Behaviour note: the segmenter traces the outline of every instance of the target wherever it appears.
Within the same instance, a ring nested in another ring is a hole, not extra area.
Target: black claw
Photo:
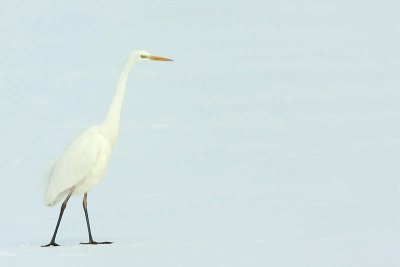
[[[50,243],[46,245],[42,245],[41,247],[45,247],[56,246],[60,246],[60,245],[54,242],[50,242]]]
[[[81,242],[80,244],[87,245],[91,245],[106,244],[112,244],[113,242],[106,241],[104,242],[100,242],[92,241],[90,242]]]

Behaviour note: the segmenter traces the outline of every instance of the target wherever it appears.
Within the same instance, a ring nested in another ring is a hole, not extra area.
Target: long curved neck
[[[129,56],[128,60],[119,75],[115,93],[113,99],[106,117],[104,121],[100,124],[101,130],[105,136],[109,139],[112,145],[114,145],[118,134],[120,119],[121,110],[125,94],[127,81],[130,72],[133,66],[137,62],[136,57],[132,56]]]

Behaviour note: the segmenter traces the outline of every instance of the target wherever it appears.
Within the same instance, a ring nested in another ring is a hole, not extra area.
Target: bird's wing
[[[96,165],[97,160],[100,155],[102,147],[101,145],[104,145],[104,138],[98,131],[96,127],[92,127],[85,131],[71,142],[66,148],[62,154],[53,165],[49,174],[46,188],[44,196],[45,204],[48,206],[52,206],[61,200],[66,193],[68,193],[71,188],[89,176]]]

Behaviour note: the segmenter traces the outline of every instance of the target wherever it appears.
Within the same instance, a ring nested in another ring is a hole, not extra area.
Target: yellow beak
[[[150,55],[152,56],[147,57],[152,60],[165,61],[174,61],[171,59],[166,58],[162,57],[156,56]]]

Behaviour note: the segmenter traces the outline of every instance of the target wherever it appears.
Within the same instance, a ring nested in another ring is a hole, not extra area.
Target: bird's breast
[[[104,146],[101,146],[101,150],[99,151],[98,156],[96,160],[96,162],[90,172],[77,186],[75,190],[76,194],[80,194],[88,192],[91,189],[100,182],[105,174],[108,167],[111,156],[111,152],[112,152],[111,146],[106,143],[105,142]]]

